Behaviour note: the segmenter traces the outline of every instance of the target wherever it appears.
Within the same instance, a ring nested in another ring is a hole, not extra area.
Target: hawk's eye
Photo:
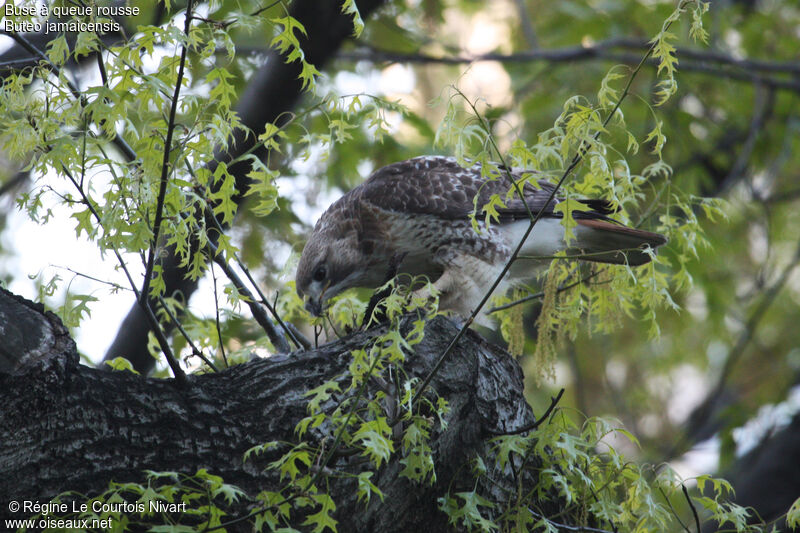
[[[312,277],[314,281],[321,282],[326,278],[327,274],[325,265],[319,265],[315,270]]]

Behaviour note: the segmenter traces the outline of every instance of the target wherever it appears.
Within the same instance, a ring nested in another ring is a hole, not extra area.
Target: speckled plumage
[[[465,315],[470,313],[488,287],[500,273],[529,225],[530,214],[544,213],[523,247],[522,254],[549,256],[563,249],[573,253],[589,252],[585,259],[601,262],[639,264],[649,261],[650,255],[638,249],[648,246],[653,249],[667,241],[660,235],[616,224],[609,216],[614,212],[604,200],[578,200],[586,207],[572,212],[576,222],[576,241],[567,247],[563,239],[563,228],[554,209],[557,199],[545,206],[554,186],[539,180],[539,189],[528,183],[524,188],[524,203],[516,193],[507,199],[506,193],[514,187],[507,174],[519,181],[523,171],[511,170],[492,180],[482,177],[480,165],[462,169],[452,157],[424,156],[389,165],[375,171],[365,182],[351,190],[330,206],[317,223],[298,264],[296,282],[298,294],[307,298],[306,308],[319,315],[327,299],[351,287],[376,287],[384,282],[393,258],[402,257],[398,272],[428,276],[440,292],[440,307]],[[469,217],[476,209],[480,219],[482,208],[497,193],[506,206],[496,208],[500,219],[478,233],[473,230]],[[509,280],[525,277],[530,268],[529,262],[520,262],[509,272]]]

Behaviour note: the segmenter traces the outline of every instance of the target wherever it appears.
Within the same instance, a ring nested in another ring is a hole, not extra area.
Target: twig
[[[699,429],[712,415],[714,402],[721,394],[735,366],[744,354],[746,348],[754,336],[760,322],[789,278],[791,273],[800,263],[800,243],[799,241],[793,257],[781,273],[778,279],[765,291],[763,296],[747,320],[741,333],[737,339],[736,344],[731,348],[715,385],[695,410],[690,420],[691,424],[686,432],[687,436],[691,435]]]
[[[195,20],[201,21],[218,27],[224,29],[233,24],[238,20],[234,19],[219,21],[196,15],[191,17]],[[284,0],[276,0],[271,3],[255,11],[248,16],[253,17],[257,17],[263,12],[268,10],[277,5],[284,2]]]
[[[738,150],[738,155],[726,178],[717,189],[716,194],[722,196],[734,186],[745,173],[757,140],[774,107],[775,97],[773,88],[766,89],[760,85],[756,85],[753,108],[754,108],[748,133],[743,145]]]
[[[230,367],[226,356],[220,323],[220,313],[219,309],[217,279],[214,269],[214,262],[209,263],[212,276],[215,308],[215,325],[219,343],[220,352],[226,367]]]
[[[370,321],[373,313],[380,300],[387,297],[391,292],[390,287],[383,290],[378,290],[373,293],[367,305],[362,321],[361,328],[365,328]],[[393,255],[389,262],[387,271],[381,286],[385,285],[397,276],[399,268],[407,253],[399,253]],[[382,322],[381,317],[376,317],[376,322]]]
[[[99,51],[96,54],[96,59],[98,67],[99,72],[104,86],[108,88],[108,79],[102,55]]]
[[[30,58],[19,58],[21,59],[16,59],[0,62],[0,70],[5,70],[18,71],[27,68],[34,67],[38,64],[38,60]]]
[[[545,296],[545,291],[541,291],[523,297],[517,300],[488,309],[486,313],[489,314],[510,308],[528,301],[541,298]],[[556,292],[557,294],[563,292],[588,281],[600,274],[605,269],[601,269],[581,279],[567,285],[561,285],[557,287]]]
[[[762,199],[763,202],[767,204],[781,203],[786,202],[793,201],[800,198],[800,188],[785,191],[781,192],[781,191],[776,192],[767,197]]]
[[[255,319],[265,331],[276,349],[282,353],[289,353],[291,349],[286,339],[283,335],[279,334],[274,325],[252,293],[244,284],[239,276],[230,266],[222,255],[218,253],[218,249],[216,245],[209,240],[207,245],[213,261],[217,263],[239,292],[245,296],[246,302],[252,313]]]
[[[0,185],[0,197],[20,186],[29,179],[30,175],[29,171],[21,170],[15,174],[13,178],[10,179],[6,182]]]
[[[793,270],[800,264],[800,242],[795,252],[794,257],[781,273],[777,281],[767,289],[761,301],[745,324],[745,327],[736,344],[729,354],[726,360],[720,380],[716,388],[720,392],[733,367],[741,356],[747,344],[752,338],[758,325],[768,309],[784,286]]]
[[[252,276],[249,270],[240,259],[236,253],[233,253],[233,258],[248,279],[260,298],[260,302],[270,311],[276,321],[298,348],[310,349],[310,342],[295,328],[291,328],[280,317],[274,305],[271,305]],[[206,201],[205,208],[205,213],[206,217],[211,219],[220,235],[225,233],[220,223]]]
[[[556,396],[551,398],[551,403],[541,417],[534,422],[526,426],[512,430],[495,433],[497,435],[516,435],[537,429],[543,422],[549,418],[565,392],[563,387]]]
[[[195,345],[189,335],[184,329],[173,313],[163,297],[159,295],[158,300],[161,306],[175,325],[181,334],[186,340],[192,350],[193,355],[197,356],[203,361],[215,372],[219,372],[218,368],[214,365],[212,361],[207,358]]]
[[[68,267],[52,264],[48,265],[53,268],[59,269],[66,270],[72,273],[76,276],[91,280],[95,282],[111,286],[114,290],[131,290],[131,289],[116,283],[98,278],[85,274]]]
[[[583,532],[590,533],[614,533],[613,531],[587,526],[573,526],[561,523],[555,522],[529,508],[528,510],[534,517],[545,520],[549,523],[557,527],[559,531]]]
[[[525,40],[530,50],[535,50],[538,46],[538,40],[535,29],[532,24],[530,15],[524,0],[515,0],[515,4],[517,9],[520,25],[522,29]]]
[[[322,326],[320,325],[315,325],[314,328],[314,347],[315,349],[319,348],[319,338],[323,330]]]
[[[684,495],[691,509],[694,518],[697,531],[699,533],[701,532],[701,523],[695,506],[691,500],[690,496],[686,487],[682,482],[681,484],[681,488]]]
[[[641,57],[630,55],[623,56],[610,54],[609,50],[624,48],[640,51],[648,49],[650,45],[649,41],[623,37],[604,40],[587,46],[581,45],[547,49],[540,48],[508,54],[494,53],[467,55],[436,56],[417,53],[407,53],[368,47],[349,52],[340,53],[337,57],[341,59],[359,61],[385,61],[423,63],[460,64],[484,61],[511,62],[526,62],[540,60],[554,62],[567,62],[585,59],[603,58],[636,57],[636,63]],[[795,61],[772,61],[753,59],[740,59],[724,53],[690,48],[678,47],[674,53],[682,58],[697,62],[713,63],[740,68],[744,71],[777,73],[793,75],[800,75],[800,65]]]
[[[684,524],[679,515],[677,511],[674,507],[672,503],[662,488],[658,486],[658,489],[667,504],[678,522],[681,526],[687,533],[691,533],[688,527]],[[701,533],[700,532],[699,528],[697,533]]]
[[[153,234],[144,277],[144,282],[141,293],[141,298],[148,298],[149,287],[152,276],[161,228],[166,191],[169,178],[170,158],[172,139],[175,128],[175,121],[187,54],[188,46],[184,44],[181,49],[177,78],[169,115],[162,164],[160,183],[153,228]],[[185,17],[184,32],[188,40],[192,19],[191,14],[194,0],[188,0]]]
[[[283,3],[284,0],[274,0],[274,1],[266,6],[259,9],[252,13],[251,16],[255,17],[260,15],[261,13],[270,9],[280,3]]]

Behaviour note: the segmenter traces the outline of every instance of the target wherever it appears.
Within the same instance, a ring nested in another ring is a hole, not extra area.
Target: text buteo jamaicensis
[[[539,180],[539,189],[528,183],[524,187],[524,204],[517,194],[507,200],[506,193],[514,186],[509,179],[522,180],[522,170],[505,170],[495,179],[482,178],[480,165],[464,169],[451,157],[423,156],[383,167],[331,205],[318,221],[303,251],[296,273],[296,288],[311,313],[319,316],[330,298],[351,287],[379,287],[384,281],[394,258],[403,257],[396,269],[402,273],[428,276],[440,293],[440,307],[468,316],[503,269],[530,224],[530,214],[545,211],[522,247],[521,255],[549,257],[562,250],[586,260],[617,264],[641,265],[651,260],[646,248],[654,249],[667,241],[662,235],[624,226],[610,218],[613,211],[605,200],[577,200],[583,208],[573,211],[575,237],[567,247],[560,213],[553,210],[558,198],[545,205],[555,186]],[[482,220],[482,209],[496,193],[506,205],[496,208],[500,219],[486,227],[481,221],[477,232],[473,229],[469,214],[475,212]],[[508,271],[507,282],[531,277],[531,261],[520,260]]]

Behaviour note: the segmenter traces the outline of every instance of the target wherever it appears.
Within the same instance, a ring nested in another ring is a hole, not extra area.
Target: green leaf
[[[495,441],[497,445],[496,449],[497,451],[498,463],[501,468],[505,468],[509,461],[512,453],[514,453],[523,458],[530,444],[529,437],[518,435],[509,435],[507,436],[498,437]]]
[[[318,494],[311,497],[321,506],[319,511],[308,516],[302,525],[313,525],[312,533],[322,533],[325,529],[329,529],[333,532],[337,531],[336,527],[337,521],[330,515],[336,508],[334,501],[328,494]]]
[[[98,49],[99,45],[99,40],[97,34],[93,32],[81,32],[78,33],[74,50],[74,55],[77,60],[81,56],[87,56]]]
[[[119,356],[109,360],[103,362],[114,370],[119,371],[128,371],[138,375],[141,374],[135,370],[130,361],[123,357]]]
[[[572,212],[578,208],[577,202],[571,201],[568,197],[555,204],[553,208],[553,213],[562,213],[562,218],[560,222],[564,229],[564,241],[568,244],[572,242],[575,238],[574,230],[577,224],[573,217]]]
[[[80,237],[82,231],[85,232],[88,238],[94,238],[96,234],[96,228],[93,223],[93,215],[90,208],[83,209],[85,210],[73,212],[70,216],[78,221],[77,225],[75,227],[76,236]]]
[[[231,103],[236,97],[236,88],[228,81],[235,78],[234,74],[223,68],[215,68],[210,71],[206,77],[206,81],[213,85],[209,94],[210,99],[225,108],[230,107]]]
[[[48,42],[47,49],[47,55],[52,63],[59,66],[64,64],[69,54],[69,47],[65,35],[62,34]]]
[[[359,502],[363,500],[365,504],[368,504],[373,493],[378,495],[382,502],[384,501],[384,495],[370,479],[374,473],[368,471],[360,473],[357,477],[358,483],[357,493]]]
[[[371,458],[376,467],[380,467],[383,461],[388,461],[395,448],[391,440],[391,429],[386,422],[385,417],[379,417],[374,420],[362,424],[353,436],[354,441],[358,442],[364,446],[364,455]]]
[[[270,441],[263,444],[254,446],[245,451],[243,458],[243,461],[247,461],[251,455],[257,456],[262,454],[267,451],[274,449],[278,447],[280,443],[277,441]]]
[[[227,166],[224,162],[220,162],[214,173],[214,182],[217,190],[212,190],[208,195],[213,207],[213,212],[217,215],[222,215],[222,221],[223,225],[231,224],[238,208],[234,198],[236,193],[234,176],[228,172]]]
[[[666,136],[663,134],[662,129],[663,123],[660,121],[656,121],[656,123],[652,130],[649,132],[645,140],[645,142],[655,141],[653,147],[652,152],[660,157],[664,146],[666,142]]]
[[[73,328],[78,327],[85,316],[87,317],[91,316],[91,311],[89,308],[89,303],[97,301],[99,299],[91,295],[73,294],[69,294],[64,304],[59,309],[58,313],[67,328]]]
[[[323,413],[320,413],[315,415],[303,418],[295,427],[295,432],[299,438],[303,438],[309,427],[318,427],[327,419]]]
[[[601,82],[601,87],[597,94],[599,104],[604,107],[614,106],[617,102],[619,97],[617,90],[611,86],[611,82],[625,77],[625,75],[616,71],[625,68],[619,64],[610,70],[608,72]]]
[[[440,500],[440,508],[447,513],[451,524],[455,525],[461,522],[469,529],[475,527],[484,532],[496,531],[500,528],[493,522],[485,518],[481,513],[480,508],[485,508],[490,509],[495,507],[494,503],[481,496],[476,491],[470,492],[459,492],[454,495],[463,501],[463,505],[459,506],[455,500],[449,497],[445,500]]]
[[[281,27],[280,31],[271,41],[270,46],[277,48],[280,53],[284,53],[290,50],[299,55],[295,57],[290,56],[287,62],[293,61],[301,56],[300,45],[298,40],[295,35],[295,31],[300,32],[303,36],[307,35],[305,28],[295,17],[288,16],[275,18],[269,20],[273,23]]]
[[[702,16],[709,11],[710,2],[695,2],[695,6],[692,12],[692,22],[689,33],[691,37],[695,42],[700,41],[705,44],[708,44],[709,35],[703,26]]]
[[[163,276],[163,267],[160,265],[154,265],[152,273],[151,281],[149,287],[149,292],[150,296],[154,298],[158,296],[163,295],[166,289],[166,283]]]
[[[786,518],[786,522],[788,526],[794,529],[800,526],[800,498],[797,498],[791,506],[787,514]]]
[[[280,152],[280,141],[288,139],[287,134],[280,128],[273,123],[267,123],[265,127],[265,132],[259,135],[258,140],[263,143],[266,149]],[[256,159],[260,163],[262,161],[258,158],[252,157],[254,167]]]
[[[288,476],[293,482],[300,473],[300,469],[298,463],[308,466],[311,464],[311,456],[305,443],[301,443],[285,454],[277,460],[270,463],[268,468],[280,470],[280,480]]]
[[[499,219],[498,207],[502,209],[506,207],[506,205],[502,200],[498,194],[493,194],[481,209],[484,214],[484,222],[487,228],[493,222],[497,222]],[[513,188],[508,192],[513,195]]]
[[[670,41],[676,39],[675,35],[666,31],[662,31],[649,43],[654,44],[653,53],[653,57],[658,60],[657,74],[659,75],[664,71],[667,77],[673,78],[678,61],[675,56],[676,48]]]
[[[299,77],[302,81],[302,89],[305,90],[314,87],[314,78],[320,74],[316,67],[306,61],[298,39],[295,34],[296,31],[305,36],[306,31],[303,25],[296,19],[291,16],[272,18],[270,21],[281,29],[269,45],[275,48],[282,54],[286,55],[285,61],[288,63],[296,61],[300,61],[302,66]]]
[[[222,495],[225,500],[229,505],[234,503],[238,501],[241,497],[246,495],[246,493],[237,487],[233,485],[222,483],[220,487],[214,492],[214,496]]]
[[[354,28],[353,33],[354,37],[359,37],[364,29],[364,22],[357,7],[355,0],[344,0],[342,7],[342,12],[347,15],[351,15],[353,19],[353,24]]]
[[[322,403],[328,401],[334,392],[341,392],[339,384],[335,381],[327,381],[320,385],[305,392],[303,396],[312,396],[307,405],[308,413],[315,414],[320,412]]]

